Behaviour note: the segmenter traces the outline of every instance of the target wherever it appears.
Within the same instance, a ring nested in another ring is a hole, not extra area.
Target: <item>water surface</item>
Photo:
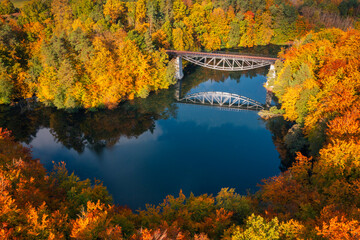
[[[144,208],[146,203],[159,204],[168,194],[177,195],[181,189],[187,196],[191,191],[196,195],[207,193],[216,195],[224,187],[235,188],[238,193],[246,194],[247,190],[254,192],[261,180],[278,174],[280,161],[269,131],[265,128],[265,124],[254,111],[227,111],[218,108],[177,103],[174,97],[175,88],[154,93],[146,99],[138,99],[121,105],[118,109],[95,112],[85,112],[69,113],[49,108],[40,107],[32,111],[1,110],[0,125],[5,126],[12,130],[16,138],[28,145],[32,146],[33,156],[40,159],[47,169],[51,170],[54,162],[65,162],[69,171],[73,172],[81,178],[100,179],[108,189],[116,204],[127,205],[133,209]],[[267,68],[241,73],[227,73],[199,68],[188,71],[182,83],[181,95],[206,91],[221,91],[239,94],[264,103],[266,92],[262,86],[266,79]]]

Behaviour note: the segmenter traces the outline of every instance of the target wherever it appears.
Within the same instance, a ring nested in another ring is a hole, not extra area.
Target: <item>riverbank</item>
[[[276,106],[272,106],[272,107],[268,109],[270,110],[262,110],[258,112],[258,114],[262,119],[267,120],[271,118],[279,117],[283,116],[284,112],[282,109],[278,109]]]

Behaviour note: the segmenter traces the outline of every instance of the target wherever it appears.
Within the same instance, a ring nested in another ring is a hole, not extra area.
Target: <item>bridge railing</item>
[[[233,52],[233,51],[226,50],[210,51],[203,50],[199,52],[208,53],[226,54],[233,55],[243,55],[257,57],[263,57],[278,58],[277,55],[267,54],[256,53],[243,51],[238,51]]]
[[[274,61],[278,60],[278,58],[261,55],[257,55],[253,54],[254,55],[249,54],[249,55],[239,52],[231,52],[211,51],[196,51],[198,52],[190,51],[170,50],[166,50],[167,53],[173,55],[192,55],[197,56],[195,55],[204,56],[208,55],[210,57],[216,57],[217,54],[220,57],[229,57],[229,58],[233,56],[245,57],[257,59],[262,59],[270,61]]]
[[[187,51],[190,52],[207,53],[211,54],[212,53],[222,54],[237,55],[244,55],[258,57],[265,57],[278,58],[278,52],[274,53],[269,53],[267,50],[266,53],[261,52],[245,51],[247,50],[237,49],[226,49],[213,51],[201,49],[194,51]],[[182,52],[179,50],[169,49],[165,51],[174,52]]]

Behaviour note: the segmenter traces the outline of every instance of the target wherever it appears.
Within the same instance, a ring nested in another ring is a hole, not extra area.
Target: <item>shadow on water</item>
[[[19,106],[12,107],[4,105],[0,105],[0,126],[11,130],[14,137],[19,141],[28,144],[35,138],[38,131],[43,128],[49,128],[56,141],[59,142],[68,149],[73,149],[79,153],[83,153],[86,147],[99,154],[106,148],[111,147],[119,141],[121,137],[136,138],[148,130],[153,131],[155,127],[155,121],[161,119],[166,119],[170,117],[176,117],[176,111],[177,107],[174,98],[174,88],[167,91],[162,91],[152,94],[146,99],[138,99],[121,104],[118,108],[110,110],[106,109],[93,112],[82,110],[75,112],[68,112],[64,110],[59,110],[50,107],[46,107],[39,103],[33,104],[32,108],[25,111]]]
[[[181,189],[188,194],[192,191],[196,194],[208,193],[215,194],[223,187],[235,187],[239,193],[245,194],[248,189],[254,190],[261,179],[278,174],[278,154],[283,158],[292,157],[284,140],[292,124],[280,119],[273,119],[263,123],[255,112],[246,111],[238,112],[224,112],[208,107],[179,104],[175,98],[176,86],[170,88],[150,94],[147,99],[137,99],[120,104],[116,109],[108,110],[104,109],[94,112],[82,110],[72,113],[44,106],[38,103],[26,108],[19,106],[12,107],[0,105],[0,126],[10,129],[18,141],[33,145],[33,155],[41,159],[47,169],[52,169],[52,162],[66,161],[69,172],[74,171],[80,178],[101,179],[114,197],[116,203],[128,205],[134,209],[142,207],[147,203],[158,204],[167,194],[177,194]],[[182,83],[182,95],[198,91],[223,91],[247,96],[264,103],[266,92],[262,87],[269,68],[261,68],[245,72],[223,72],[200,68],[189,65]],[[291,161],[287,160],[281,162],[281,170],[289,166]]]
[[[136,99],[120,104],[118,108],[110,110],[106,109],[93,112],[82,110],[75,112],[68,112],[64,110],[59,110],[50,107],[46,107],[39,103],[34,104],[26,110],[19,106],[12,107],[4,105],[0,105],[0,126],[9,129],[17,140],[26,144],[30,144],[35,137],[40,128],[49,128],[56,141],[60,143],[68,149],[72,149],[81,154],[87,148],[99,155],[107,148],[110,148],[120,141],[121,137],[132,138],[136,138],[148,131],[152,133],[155,129],[155,121],[163,119],[176,118],[178,106],[175,95],[176,86],[172,86],[169,90],[164,90],[153,93],[146,99]],[[183,96],[189,93],[190,91],[206,81],[223,82],[229,78],[239,83],[242,78],[254,78],[259,75],[266,75],[268,71],[268,67],[255,69],[250,71],[234,72],[219,71],[207,69],[192,65],[188,65],[185,70],[185,77],[181,83],[181,95]],[[294,153],[289,153],[288,149],[284,141],[287,132],[293,125],[281,118],[266,120],[266,127],[272,134],[273,141],[280,155],[281,161],[280,169],[284,170],[292,164],[294,157]]]
[[[190,90],[195,88],[206,81],[223,82],[228,79],[230,79],[238,83],[240,82],[242,78],[254,78],[259,75],[266,76],[269,70],[269,67],[264,67],[250,70],[246,71],[237,72],[227,71],[221,71],[210,69],[202,68],[202,67],[190,64],[187,64],[186,69],[185,67],[184,73],[185,77],[181,81],[181,97],[182,97],[188,94]],[[263,86],[258,86],[261,87]]]
[[[271,132],[273,142],[280,156],[281,162],[279,168],[282,172],[287,170],[288,168],[292,166],[295,161],[297,154],[300,153],[305,156],[310,156],[309,151],[309,143],[303,134],[299,125],[292,122],[287,121],[282,117],[277,117],[264,120],[266,128]]]

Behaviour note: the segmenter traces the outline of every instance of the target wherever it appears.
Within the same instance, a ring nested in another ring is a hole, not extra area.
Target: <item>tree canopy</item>
[[[283,44],[303,35],[312,29],[317,30],[321,23],[312,21],[313,17],[309,17],[304,9],[309,8],[325,11],[323,5],[306,2],[301,5],[279,0],[255,1],[210,1],[206,0],[198,1],[141,0],[137,1],[105,0],[90,1],[86,0],[31,0],[22,7],[18,17],[1,16],[0,59],[0,103],[8,103],[23,98],[34,96],[47,105],[68,109],[77,108],[94,108],[105,107],[112,108],[122,101],[138,97],[145,97],[152,91],[167,88],[174,83],[174,74],[170,74],[174,69],[163,49],[188,50],[204,50],[211,51],[226,48],[249,47],[256,45]],[[345,3],[331,3],[336,7],[326,10],[342,19],[346,17],[352,18],[344,28],[356,26],[356,16],[359,6],[349,0]],[[0,4],[0,14],[8,14],[14,11],[12,3],[8,0],[3,0]],[[335,22],[330,16],[327,23]]]

